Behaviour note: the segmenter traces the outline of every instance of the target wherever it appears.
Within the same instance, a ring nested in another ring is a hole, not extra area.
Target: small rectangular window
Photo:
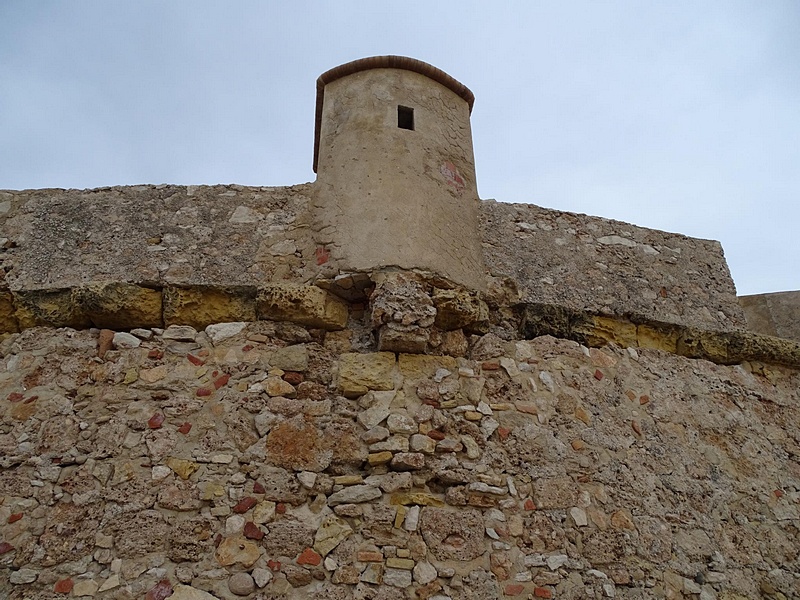
[[[414,130],[414,109],[407,107],[398,105],[398,128],[410,130]]]

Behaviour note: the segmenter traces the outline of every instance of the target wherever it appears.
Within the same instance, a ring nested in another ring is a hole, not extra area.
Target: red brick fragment
[[[322,560],[322,557],[310,547],[307,547],[299,556],[296,561],[298,565],[307,565],[316,566],[320,564]]]
[[[113,340],[115,333],[113,330],[107,329],[101,329],[98,338],[98,349],[97,356],[102,359],[105,355],[107,351],[111,350],[113,345]]]
[[[19,401],[23,400],[24,396],[23,394],[16,392],[12,392],[7,396],[7,400],[13,403],[19,402]]]
[[[316,264],[321,265],[327,263],[330,257],[330,251],[323,246],[318,246],[315,251]]]
[[[520,584],[507,584],[504,590],[505,595],[510,596],[517,596],[523,593],[524,589],[524,586]]]
[[[281,567],[281,563],[282,562],[271,559],[267,561],[267,565],[270,570],[274,572],[279,572]]]
[[[196,395],[199,397],[204,397],[211,396],[213,392],[214,391],[207,387],[201,387],[196,390]]]
[[[245,513],[251,509],[257,504],[257,500],[254,498],[249,496],[241,499],[232,509],[234,513],[241,514]]]
[[[178,429],[178,432],[185,435],[189,433],[192,427],[192,424],[188,422],[184,422]]]
[[[529,499],[526,499],[523,505],[523,508],[528,511],[532,511],[536,509],[536,508],[535,504],[532,499],[528,498]]]
[[[294,386],[298,385],[304,381],[304,377],[302,373],[290,371],[286,371],[282,377],[284,381]]]
[[[54,586],[54,592],[62,594],[68,594],[72,591],[74,584],[73,580],[70,578],[57,581]]]
[[[221,533],[219,533],[215,536],[214,541],[214,545],[215,547],[219,547],[223,539],[223,537]]]
[[[552,598],[552,593],[549,589],[541,587],[536,587],[534,590],[534,596],[540,598],[548,598],[546,599]]]
[[[481,366],[482,370],[489,371],[495,371],[500,369],[501,367],[499,360],[495,359],[491,359],[493,360],[488,360],[483,362]]]
[[[642,395],[641,397],[640,395],[639,401],[640,405],[644,405],[648,403],[649,403],[650,400],[648,395]]]
[[[258,494],[265,494],[266,490],[263,485],[258,482],[254,482],[253,489],[253,493]]]
[[[7,522],[10,524],[20,520],[23,516],[23,513],[19,512],[21,513],[16,513],[12,514],[8,517]]]
[[[358,562],[382,562],[384,559],[382,552],[378,551],[358,551],[356,557]]]
[[[214,380],[214,386],[217,390],[225,386],[228,382],[230,378],[230,374],[224,374]]]
[[[0,555],[5,554],[14,550],[14,547],[10,544],[6,542],[0,542]]]
[[[779,489],[775,489],[773,492],[774,495],[778,498],[784,497],[783,496],[784,494],[783,490]]]
[[[246,344],[246,345],[242,347],[242,351],[245,352],[250,352],[255,347],[251,344]]]
[[[440,403],[438,400],[426,398],[422,400],[422,403],[431,406],[435,408],[440,408]]]
[[[165,414],[158,412],[153,414],[148,421],[148,427],[151,429],[157,429],[161,428],[165,420]]]
[[[276,513],[279,514],[285,514],[286,510],[286,504],[282,502],[278,502],[276,506]]]
[[[504,427],[500,426],[502,427],[498,427],[497,432],[499,437],[501,441],[503,441],[507,440],[511,433],[511,429]]]
[[[24,401],[24,404],[29,404],[39,399],[38,395],[35,395],[30,397]]]
[[[604,376],[603,372],[598,369],[594,372],[594,378],[600,381],[604,378]]]
[[[427,433],[428,437],[435,440],[440,441],[445,439],[446,438],[446,434],[445,433],[435,429],[433,429]]]
[[[245,523],[243,531],[245,537],[249,539],[257,540],[261,540],[265,535],[264,531],[262,531],[253,521],[249,521]]]
[[[203,359],[198,357],[191,354],[187,354],[187,358],[190,362],[196,366],[202,366],[205,362]]]
[[[666,288],[665,287],[661,287],[659,291],[659,295],[664,298],[665,298],[668,296],[668,292]]]
[[[170,581],[165,579],[160,581],[152,588],[148,591],[145,597],[145,600],[164,600],[173,594],[173,589]]]
[[[147,358],[150,359],[158,360],[162,359],[164,355],[163,351],[162,351],[158,349],[152,349],[147,353]]]

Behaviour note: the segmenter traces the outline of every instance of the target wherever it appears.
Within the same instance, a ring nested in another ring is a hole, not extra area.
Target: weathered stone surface
[[[175,584],[173,594],[169,597],[173,600],[217,600],[216,597],[209,593],[187,585],[179,584]]]
[[[162,291],[125,283],[110,282],[92,284],[76,289],[74,301],[91,320],[94,326],[112,329],[131,329],[137,327],[159,327],[163,324],[162,313]]]
[[[322,523],[315,534],[313,547],[321,556],[326,556],[343,541],[354,532],[347,522],[330,514]]]
[[[478,510],[467,510],[461,511],[427,506],[421,510],[420,529],[428,547],[438,560],[457,560],[466,561],[474,559],[483,554],[485,550],[483,542],[484,534],[483,518]]]
[[[436,308],[436,316],[435,323],[440,329],[447,330],[459,329],[478,322],[488,320],[489,316],[488,308],[484,302],[480,300],[476,293],[465,290],[448,290],[436,289],[433,294],[433,302]]]
[[[392,390],[394,385],[395,354],[388,352],[380,352],[367,354],[346,353],[339,357],[338,386],[342,394],[348,398],[352,398],[360,396],[371,390],[383,391]]]
[[[380,489],[369,485],[355,485],[346,487],[341,490],[330,495],[327,502],[331,506],[335,506],[340,504],[361,503],[377,499],[382,495]]]
[[[259,318],[274,320],[285,320],[314,327],[330,330],[338,330],[346,327],[348,316],[348,306],[341,300],[322,289],[315,286],[305,286],[293,284],[270,284],[259,288],[257,299],[257,313]]]
[[[314,528],[301,522],[286,520],[273,522],[267,526],[268,532],[263,541],[264,547],[269,554],[296,557],[306,548],[312,546],[315,533]]]
[[[219,563],[224,566],[239,565],[246,567],[250,567],[257,561],[261,554],[258,545],[242,536],[233,536],[223,539],[216,551],[216,557]]]
[[[255,583],[253,578],[249,573],[243,572],[232,575],[228,581],[228,587],[231,592],[232,593],[239,596],[247,596],[255,591]]]
[[[165,287],[163,294],[163,316],[165,324],[189,325],[199,330],[213,324],[252,321],[256,320],[255,286],[228,287],[212,286],[174,287]]]
[[[204,331],[215,345],[223,342],[228,339],[237,335],[246,327],[247,323],[239,321],[241,322],[215,322],[207,326]]]

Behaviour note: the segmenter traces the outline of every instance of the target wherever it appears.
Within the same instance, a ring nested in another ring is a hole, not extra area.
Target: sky
[[[470,1],[319,1],[3,0],[0,4],[0,189],[79,188],[136,184],[197,184],[288,185],[315,180],[312,168],[316,77],[332,67],[366,56],[393,54],[409,56],[433,64],[468,86],[476,95],[472,124],[479,194],[484,199],[524,203],[605,217],[722,242],[739,295],[800,289],[800,3],[795,0],[655,1],[636,0]]]

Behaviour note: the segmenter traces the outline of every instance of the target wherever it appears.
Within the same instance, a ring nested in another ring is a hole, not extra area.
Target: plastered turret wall
[[[470,123],[473,95],[466,87],[433,66],[406,57],[372,57],[343,65],[323,74],[317,82],[317,114],[314,165],[317,176],[317,218],[324,235],[320,240],[330,247],[334,262],[341,270],[367,270],[394,267],[425,270],[447,276],[456,282],[478,290],[486,287],[480,242],[476,235],[478,220],[478,200]]]

